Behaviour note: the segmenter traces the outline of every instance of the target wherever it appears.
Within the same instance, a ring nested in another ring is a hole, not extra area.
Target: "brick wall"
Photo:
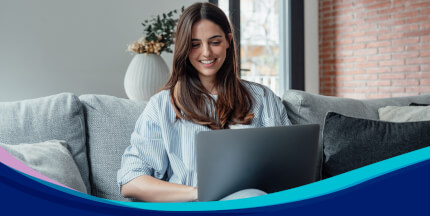
[[[378,98],[425,94],[430,92],[430,0],[328,0],[319,0],[319,36],[320,94],[343,97],[358,98]]]

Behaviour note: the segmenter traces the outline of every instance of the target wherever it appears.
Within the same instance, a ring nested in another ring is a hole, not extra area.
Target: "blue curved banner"
[[[0,163],[0,204],[2,215],[128,215],[268,215],[405,215],[428,214],[430,199],[430,146],[364,167],[327,179],[300,187],[280,192],[258,197],[239,200],[208,202],[180,203],[140,203],[124,202],[108,200],[88,195],[44,181],[20,172]]]

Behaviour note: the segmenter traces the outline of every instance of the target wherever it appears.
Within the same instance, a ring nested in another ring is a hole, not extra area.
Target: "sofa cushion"
[[[290,119],[293,124],[298,124],[317,123],[323,126],[325,116],[329,112],[335,112],[353,117],[372,119],[376,120],[379,119],[378,109],[385,106],[407,106],[412,103],[421,104],[428,104],[430,101],[430,94],[425,95],[404,97],[391,98],[375,99],[361,100],[318,95],[296,90],[288,90],[283,96],[283,102],[287,110]]]
[[[99,95],[83,95],[79,97],[83,105],[85,114],[87,121],[87,142],[89,154],[90,168],[90,176],[92,189],[91,194],[100,197],[108,199],[125,201],[129,200],[122,197],[116,181],[117,177],[117,172],[120,168],[122,156],[126,147],[130,146],[130,140],[136,121],[146,106],[146,102],[124,99],[111,96]]]
[[[90,191],[88,162],[87,158],[85,142],[85,125],[84,116],[81,104],[78,98],[74,94],[68,93],[59,94],[35,99],[12,102],[0,102],[0,142],[9,144],[30,143],[37,143],[49,140],[64,140],[69,144],[71,153],[78,167],[88,192]]]
[[[64,141],[58,140],[50,140],[46,142],[26,144],[28,143],[10,145],[8,144],[0,143],[0,147],[6,150],[10,154],[32,169],[57,182],[83,193],[87,193],[87,189],[75,162],[70,152],[68,144]]]
[[[382,121],[357,118],[350,117],[331,112],[329,112],[326,117],[323,131],[324,158],[323,177],[330,177],[336,175],[367,165],[418,149],[429,146],[430,144],[430,121],[415,122],[397,123]]]

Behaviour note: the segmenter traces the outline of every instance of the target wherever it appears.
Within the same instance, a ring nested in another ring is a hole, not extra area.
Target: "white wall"
[[[189,5],[197,1],[195,0],[64,0],[0,0],[0,101],[10,101],[40,97],[63,92],[71,92],[78,95],[90,93],[111,95],[126,98],[123,82],[126,69],[133,55],[126,51],[127,45],[141,37],[143,32],[141,22],[153,16]],[[171,69],[172,54],[162,54]]]
[[[319,49],[318,42],[319,44],[318,35],[318,0],[304,0],[304,9],[305,41],[305,91],[308,92],[318,94],[319,92]]]

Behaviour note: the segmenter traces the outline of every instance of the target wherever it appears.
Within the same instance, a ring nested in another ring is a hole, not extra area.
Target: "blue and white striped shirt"
[[[173,183],[181,184],[191,186],[197,186],[195,147],[195,135],[201,131],[205,131],[212,130],[207,127],[185,120],[179,120],[175,122],[176,115],[170,100],[170,90],[164,90],[153,96],[150,100],[145,109],[137,121],[134,131],[131,136],[131,145],[127,147],[122,157],[122,163],[117,175],[117,181],[120,186],[127,183],[138,176],[147,175]],[[250,125],[240,125],[240,128],[248,128],[278,126],[291,124],[288,118],[286,110],[281,101],[269,88],[253,83],[243,82],[255,99],[251,112],[254,113],[254,118]]]

